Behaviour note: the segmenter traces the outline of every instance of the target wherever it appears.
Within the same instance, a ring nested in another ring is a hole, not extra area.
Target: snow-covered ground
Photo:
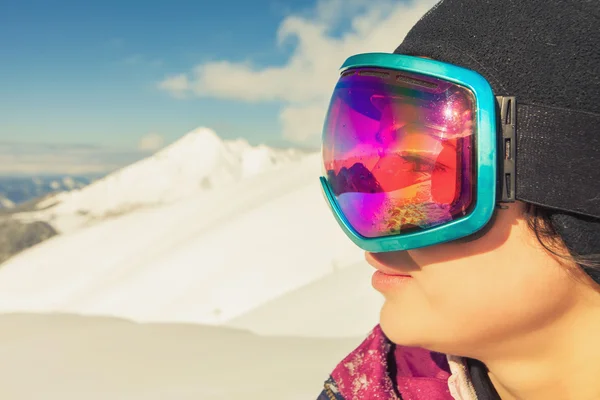
[[[300,400],[315,399],[322,389],[324,381],[333,368],[361,339],[334,339],[263,337],[222,327],[166,324],[138,324],[116,319],[62,315],[0,315],[0,351],[3,360],[0,364],[0,398],[8,400],[220,400]]]
[[[307,337],[360,337],[378,323],[382,299],[371,286],[372,269],[363,262],[357,262],[325,277],[284,295],[226,323],[227,326],[243,328],[264,335],[287,335]]]

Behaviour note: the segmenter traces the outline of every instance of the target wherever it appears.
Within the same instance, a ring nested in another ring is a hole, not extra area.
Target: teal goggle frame
[[[330,184],[324,176],[320,178],[323,193],[332,212],[340,226],[349,238],[363,250],[371,252],[383,252],[407,250],[424,247],[475,236],[479,232],[490,222],[499,203],[515,202],[516,119],[516,99],[512,97],[495,97],[492,88],[485,78],[476,72],[461,67],[430,59],[404,55],[381,53],[355,55],[347,59],[341,68],[341,75],[352,69],[361,68],[375,68],[421,75],[453,83],[470,91],[474,99],[475,113],[475,127],[474,131],[476,147],[475,160],[475,203],[470,212],[466,215],[443,224],[429,228],[396,235],[377,237],[364,237],[350,223],[342,211]]]

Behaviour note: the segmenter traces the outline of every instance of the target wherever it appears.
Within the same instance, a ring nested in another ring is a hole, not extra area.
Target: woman
[[[376,269],[372,284],[385,298],[379,324],[362,344],[335,368],[318,399],[420,399],[585,400],[600,399],[600,120],[600,38],[598,1],[567,2],[558,0],[446,0],[439,3],[414,26],[394,54],[355,55],[346,61],[333,95],[323,134],[324,175],[321,179],[327,201],[344,232],[366,252],[367,261]]]

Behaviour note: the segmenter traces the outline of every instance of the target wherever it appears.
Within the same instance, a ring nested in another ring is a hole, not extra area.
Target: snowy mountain
[[[57,312],[120,317],[143,322],[185,322],[242,327],[264,334],[299,334],[311,336],[360,337],[375,325],[382,299],[369,285],[370,267],[364,262],[362,253],[340,230],[325,204],[320,191],[320,154],[301,155],[264,148],[252,148],[242,141],[225,143],[208,130],[199,130],[154,157],[131,166],[80,191],[65,195],[56,207],[67,211],[55,219],[65,227],[66,212],[79,210],[100,213],[138,201],[154,202],[154,206],[135,209],[109,219],[102,219],[91,225],[70,230],[8,260],[0,269],[0,312]],[[188,188],[191,182],[201,182],[206,179],[212,183],[205,188]],[[201,159],[196,156],[202,149],[206,151]],[[286,320],[286,316],[296,320],[292,323]]]
[[[67,226],[61,226],[60,216],[80,216],[87,220],[122,214],[141,207],[171,203],[197,193],[228,185],[278,167],[288,162],[300,159],[304,153],[294,150],[278,150],[263,146],[251,146],[246,140],[224,141],[213,131],[207,128],[198,128],[157,153],[107,176],[82,190],[60,194],[40,203],[38,207],[42,209],[52,206],[48,212],[43,213],[44,219],[50,216],[60,231],[70,230],[72,223]]]

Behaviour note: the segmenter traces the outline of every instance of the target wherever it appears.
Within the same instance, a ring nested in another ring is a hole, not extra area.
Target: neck
[[[532,332],[526,338],[522,337],[503,349],[508,350],[491,357],[482,356],[480,360],[484,362],[489,369],[492,382],[503,400],[540,400],[547,399],[578,400],[589,400],[600,399],[600,382],[598,378],[600,368],[600,296],[595,292],[595,296],[582,302],[579,306],[563,316],[560,321],[556,321],[542,331]]]

